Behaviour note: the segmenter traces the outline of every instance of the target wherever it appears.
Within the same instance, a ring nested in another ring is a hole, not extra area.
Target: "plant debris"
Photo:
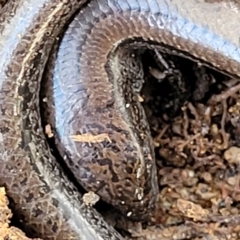
[[[109,141],[110,143],[111,141],[111,140],[108,134],[107,133],[97,134],[99,135],[94,135],[86,133],[87,134],[71,135],[71,137],[74,141],[79,142],[96,143],[101,142],[105,140]]]
[[[154,139],[160,191],[160,198],[158,208],[151,221],[145,226],[141,232],[131,236],[137,239],[187,239],[202,240],[229,239],[234,240],[240,239],[240,145],[240,80],[226,77],[216,78],[212,70],[209,78],[203,75],[196,84],[198,91],[191,90],[192,94],[178,109],[174,108],[174,114],[163,111],[158,102],[158,96],[154,97],[153,91],[162,91],[161,87],[165,80],[151,79],[151,86],[142,95],[146,112]],[[173,95],[171,92],[170,99],[164,99],[165,103],[170,102]],[[205,79],[211,79],[211,84],[206,84]],[[208,72],[204,70],[204,75]]]

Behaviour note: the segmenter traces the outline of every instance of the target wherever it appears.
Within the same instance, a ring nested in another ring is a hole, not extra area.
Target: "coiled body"
[[[134,77],[141,66],[130,65],[128,69],[126,62],[133,63],[131,59],[133,55],[118,46],[128,39],[135,41],[136,48],[142,41],[157,44],[162,51],[185,55],[236,76],[240,76],[240,54],[238,45],[240,29],[239,22],[238,5],[223,2],[209,3],[203,1],[163,0],[94,0],[85,6],[70,24],[60,45],[54,72],[54,95],[57,134],[64,146],[62,153],[75,176],[86,189],[95,191],[101,195],[102,199],[114,205],[125,214],[136,219],[146,217],[153,211],[158,191],[155,165],[150,134],[144,113],[136,97],[139,92],[139,84],[130,84],[125,81],[134,69]],[[30,0],[26,1],[11,1],[6,5],[1,14],[2,19],[0,27],[0,107],[1,111],[0,122],[0,184],[6,186],[7,192],[14,202],[16,210],[39,236],[46,239],[122,239],[101,218],[92,208],[88,208],[81,204],[81,197],[66,177],[62,169],[51,154],[41,127],[39,107],[39,90],[42,73],[54,41],[65,24],[75,11],[81,7],[84,1]],[[95,142],[77,142],[70,136],[88,134],[95,136],[106,134],[109,138]],[[66,99],[68,103],[64,106]]]

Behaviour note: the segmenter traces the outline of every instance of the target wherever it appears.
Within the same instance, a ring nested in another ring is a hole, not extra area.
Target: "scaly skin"
[[[63,145],[60,149],[76,178],[88,190],[93,190],[123,213],[135,219],[144,219],[150,216],[154,208],[158,192],[155,163],[150,134],[143,110],[134,97],[139,90],[137,85],[125,84],[123,80],[133,72],[141,74],[141,66],[135,65],[127,48],[116,48],[123,40],[139,38],[148,43],[157,41],[159,49],[174,54],[181,54],[214,67],[234,76],[240,76],[240,55],[239,46],[240,26],[239,5],[225,1],[167,0],[94,0],[89,5],[82,9],[69,26],[60,47],[54,72],[59,87],[55,87],[54,95],[57,134]],[[45,239],[122,239],[109,225],[91,208],[87,208],[82,202],[81,197],[51,154],[42,130],[39,109],[39,91],[42,74],[54,41],[67,21],[82,5],[84,1],[36,0],[11,1],[2,10],[0,24],[0,151],[0,184],[6,187],[8,196],[12,199],[19,216],[36,235]],[[109,135],[109,140],[90,144],[73,141],[70,135],[85,134],[97,135],[103,133]],[[70,100],[64,108],[65,99]]]

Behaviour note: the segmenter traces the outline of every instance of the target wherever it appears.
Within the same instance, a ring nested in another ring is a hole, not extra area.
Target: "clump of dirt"
[[[0,188],[0,240],[30,240],[30,238],[26,237],[26,235],[19,229],[15,227],[8,225],[10,224],[10,220],[12,216],[11,210],[8,207],[8,201],[5,194],[5,190],[4,188]],[[41,239],[36,239],[35,237],[35,240],[39,240]]]

